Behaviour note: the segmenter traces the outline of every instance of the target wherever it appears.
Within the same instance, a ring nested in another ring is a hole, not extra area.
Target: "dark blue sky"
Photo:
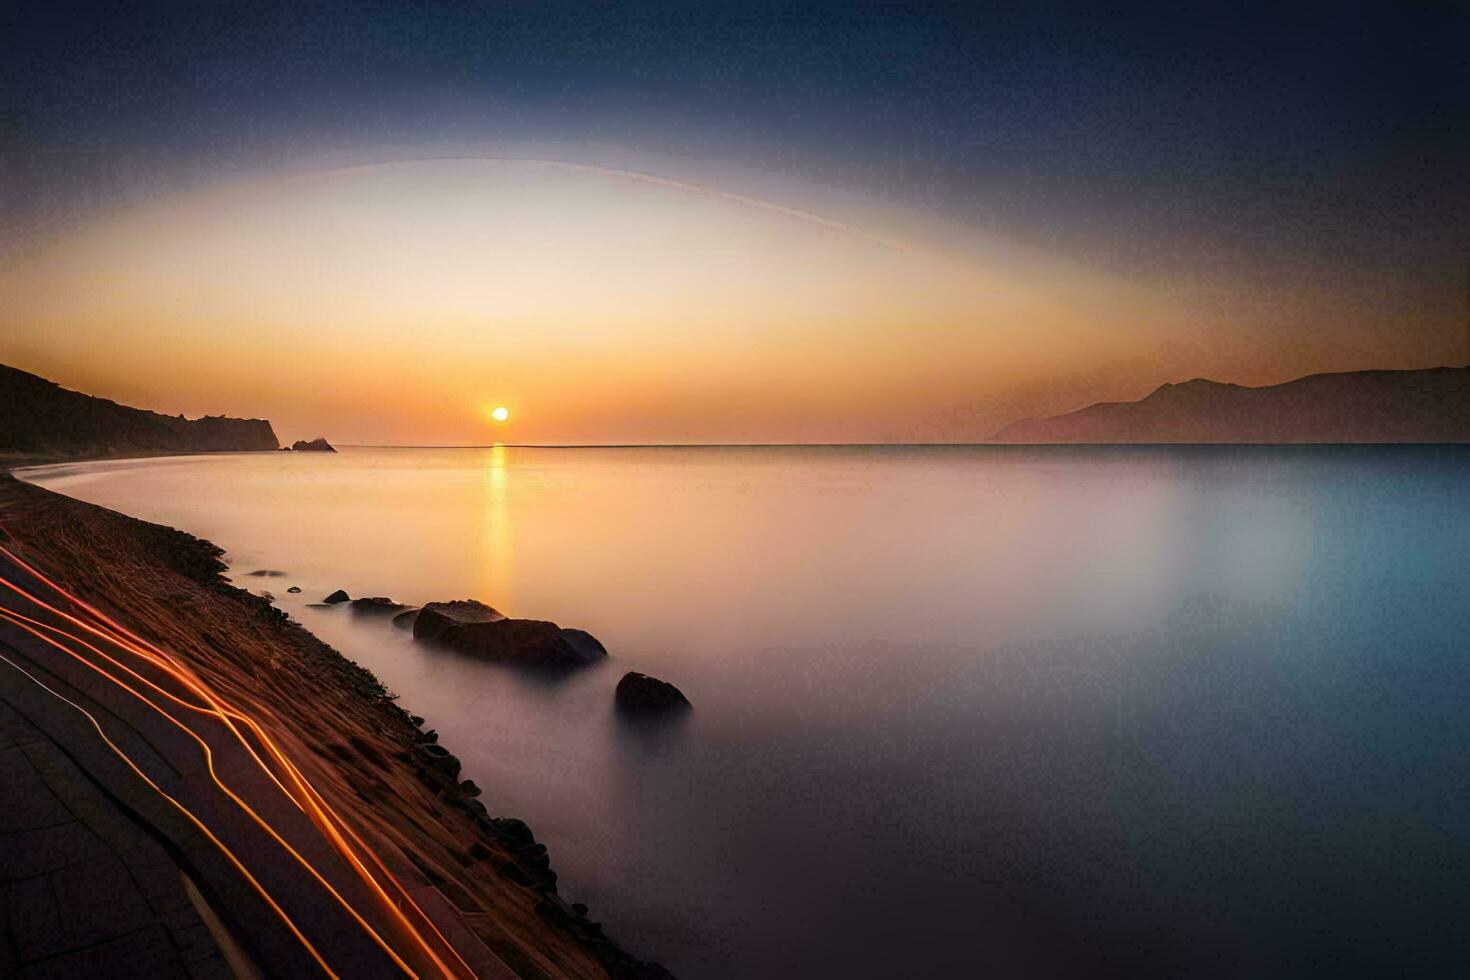
[[[0,181],[9,242],[73,211],[178,184],[351,146],[483,139],[592,141],[803,178],[932,210],[1115,270],[1145,273],[1203,263],[1258,277],[1329,282],[1375,275],[1445,311],[1461,300],[1470,234],[1470,6],[1449,4],[1416,13],[1397,6],[1224,6],[1126,12],[1033,4],[1006,6],[862,4],[563,5],[443,3],[244,4],[240,6],[12,3],[0,15]]]

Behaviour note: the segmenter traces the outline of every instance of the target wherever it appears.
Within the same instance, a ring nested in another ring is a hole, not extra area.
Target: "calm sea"
[[[567,900],[586,902],[614,936],[688,977],[1464,974],[1470,945],[1470,450],[1447,448],[981,448],[349,449],[338,455],[265,454],[82,464],[31,472],[30,479],[70,495],[205,536],[226,548],[238,584],[272,590],[290,615],[382,677],[464,762],[492,813],[524,817],[550,849]],[[477,597],[510,614],[590,629],[612,652],[608,662],[555,684],[418,644],[385,622],[306,606],[338,588],[410,602]],[[676,682],[697,706],[685,723],[631,728],[612,713],[613,686],[631,668]],[[285,569],[285,579],[244,578],[256,568]]]

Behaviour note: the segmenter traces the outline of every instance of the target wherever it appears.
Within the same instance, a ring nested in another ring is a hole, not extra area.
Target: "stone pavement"
[[[480,977],[515,976],[470,928],[463,916],[394,844],[375,838],[374,856],[387,865],[433,926],[428,930],[397,913],[354,855],[344,855],[318,824],[315,808],[300,806],[235,729],[187,706],[198,696],[186,678],[108,636],[108,631],[66,613],[84,608],[16,561],[0,559],[0,776],[0,977],[340,975],[363,978],[437,973],[457,955]]]
[[[136,816],[80,770],[61,747],[27,720],[15,706],[0,698],[0,924],[0,975],[26,978],[95,976],[178,977],[228,977],[234,974],[188,894],[180,868]],[[0,642],[0,654],[15,655],[14,649]]]

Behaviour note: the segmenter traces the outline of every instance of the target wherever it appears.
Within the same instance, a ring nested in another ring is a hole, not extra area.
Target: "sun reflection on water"
[[[507,611],[514,608],[511,565],[512,557],[511,524],[509,505],[509,453],[505,445],[496,443],[489,451],[488,476],[486,492],[483,579],[482,595],[494,606]]]

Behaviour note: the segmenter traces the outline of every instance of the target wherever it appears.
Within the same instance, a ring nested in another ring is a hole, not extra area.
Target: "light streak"
[[[333,978],[337,976],[286,912],[282,909],[233,852],[209,830],[207,826],[185,806],[161,788],[124,752],[111,740],[95,717],[88,711],[54,690],[9,658],[0,653],[0,659],[57,699],[68,705],[86,717],[107,746],[133,770],[146,784],[171,804],[208,837],[282,920],[326,973]]]
[[[188,703],[80,638],[38,621],[22,618],[74,640],[191,711],[215,716],[242,745],[250,757],[293,804],[304,811],[327,840],[382,903],[423,954],[446,976],[475,976],[468,965],[372,849],[328,803],[255,719],[235,708],[213,693],[197,675],[167,652],[132,632],[102,611],[74,595],[1,545],[0,553],[80,610],[97,619],[95,625],[61,610],[0,576],[1,583],[36,605],[157,667],[204,701],[209,707]],[[40,637],[102,674],[189,733],[204,749],[208,770],[213,781],[319,880],[352,916],[407,974],[414,975],[408,966],[325,879],[316,869],[218,778],[207,743],[181,722],[126,684],[47,637]],[[300,799],[289,791],[236,726],[236,720],[249,729],[301,795]],[[401,898],[396,902],[364,863],[347,837],[362,851]],[[456,962],[453,966],[446,962],[428,936]]]
[[[467,162],[529,164],[567,171],[630,181],[731,203],[803,221],[899,252],[963,266],[950,256],[902,239],[869,231],[853,224],[773,201],[703,184],[671,178],[648,172],[544,158],[469,154],[429,155],[405,156],[394,160],[354,164],[286,178],[290,180],[308,179],[323,173],[348,173],[384,169],[408,163]]]
[[[197,742],[203,751],[207,771],[212,781],[258,825],[319,882],[395,962],[402,969],[411,975],[413,971],[327,880],[288,842],[265,820],[223,781],[215,769],[212,749],[204,739],[168,712],[135,689],[55,640],[32,628],[31,624],[56,632],[71,639],[136,677],[182,705],[193,710],[211,714],[210,709],[188,704],[114,659],[99,649],[59,629],[0,607],[0,616],[106,678],[147,705]]]

